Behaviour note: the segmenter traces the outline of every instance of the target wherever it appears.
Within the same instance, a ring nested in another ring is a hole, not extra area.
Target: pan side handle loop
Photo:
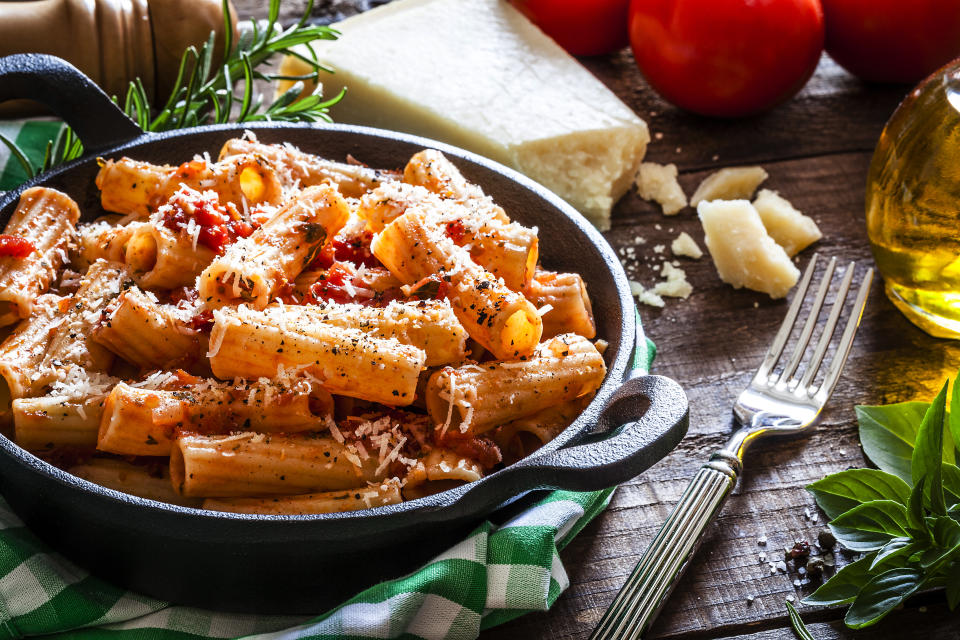
[[[41,103],[69,124],[81,140],[87,153],[96,152],[128,142],[144,134],[143,130],[135,123],[94,83],[74,66],[55,56],[28,53],[12,55],[0,58],[0,102],[15,99],[29,99]]]
[[[552,485],[571,490],[594,490],[619,484],[631,479],[667,455],[679,442],[686,433],[688,424],[688,408],[687,399],[681,387],[670,378],[654,375],[647,375],[628,380],[612,395],[601,410],[593,435],[573,445],[562,448],[541,457],[534,455],[526,461],[544,479],[550,478]]]
[[[485,506],[495,505],[533,489],[564,489],[576,491],[595,491],[620,484],[636,476],[664,457],[680,442],[688,428],[688,403],[682,388],[674,381],[663,376],[647,375],[628,380],[613,394],[601,409],[593,433],[575,444],[553,451],[532,455],[467,488],[458,504],[466,514]],[[439,519],[447,518],[443,511]]]

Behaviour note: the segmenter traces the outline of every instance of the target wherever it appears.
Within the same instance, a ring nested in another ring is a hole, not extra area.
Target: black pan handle
[[[684,391],[674,380],[661,376],[647,375],[628,380],[613,394],[600,412],[594,434],[576,444],[541,454],[536,453],[469,487],[459,504],[467,510],[475,503],[496,504],[532,489],[558,488],[579,491],[594,491],[620,484],[636,476],[667,455],[682,439],[688,428],[688,403]]]
[[[41,103],[69,124],[80,139],[88,153],[102,150],[122,144],[143,135],[143,130],[135,123],[93,82],[74,66],[60,58],[50,55],[29,53],[0,57],[0,102],[15,99],[29,99]]]
[[[601,411],[593,434],[587,441],[560,449],[541,456],[534,455],[517,465],[535,470],[541,481],[548,485],[571,490],[590,491],[617,485],[634,477],[667,455],[679,442],[686,433],[688,425],[688,401],[680,385],[671,379],[662,376],[649,375],[627,380],[611,397]]]

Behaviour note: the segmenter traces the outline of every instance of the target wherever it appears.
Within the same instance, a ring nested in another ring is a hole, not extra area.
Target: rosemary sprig
[[[225,25],[224,63],[214,68],[215,31],[199,49],[191,45],[182,55],[174,88],[159,110],[153,108],[141,80],[137,78],[130,82],[122,103],[115,95],[113,101],[145,131],[163,131],[216,123],[260,121],[330,122],[329,108],[343,98],[343,92],[326,101],[320,93],[320,86],[310,95],[298,100],[306,80],[317,80],[320,71],[333,72],[321,64],[309,43],[318,39],[333,40],[340,34],[329,26],[307,25],[314,2],[309,0],[302,16],[295,25],[283,30],[278,21],[281,0],[270,0],[267,20],[251,19],[234,43],[232,21],[226,0],[222,0]],[[23,151],[12,141],[0,134],[0,141],[7,146],[30,178],[40,172],[78,157],[83,154],[83,146],[70,127],[64,126],[55,140],[49,140],[42,162],[35,167]],[[291,76],[259,70],[277,54],[293,55],[310,65],[312,72],[303,75]],[[294,81],[293,87],[265,107],[254,83],[258,80],[273,81],[282,79]],[[291,48],[304,43],[310,55],[302,55]]]

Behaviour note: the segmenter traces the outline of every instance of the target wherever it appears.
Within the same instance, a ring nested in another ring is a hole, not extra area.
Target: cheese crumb
[[[800,273],[785,252],[766,232],[757,210],[746,200],[700,202],[698,213],[705,232],[705,241],[721,279],[737,288],[744,287],[769,294],[772,298],[783,298],[798,280]]]
[[[712,174],[703,180],[694,193],[690,200],[690,205],[696,207],[703,201],[750,199],[760,184],[767,179],[768,174],[761,166],[751,166],[749,167],[735,167],[722,169]]]
[[[688,204],[686,196],[677,180],[678,171],[675,164],[662,165],[650,162],[645,162],[641,164],[635,181],[640,197],[648,201],[653,200],[660,204],[664,215],[675,215]]]
[[[639,282],[631,280],[630,285],[632,295],[636,297],[640,303],[655,307],[662,308],[665,306],[664,300],[652,290],[648,290]]]
[[[674,255],[698,259],[702,257],[703,252],[692,237],[685,232],[681,232],[677,238],[671,243],[671,250]]]
[[[788,256],[794,256],[808,246],[822,237],[822,233],[812,218],[805,215],[798,210],[787,200],[774,191],[767,189],[763,189],[758,194],[753,204],[759,214],[768,234],[784,249]]]
[[[686,279],[685,271],[679,268],[674,266],[668,262],[664,261],[661,268],[661,274],[665,280],[656,284],[652,292],[659,296],[677,297],[685,299],[691,294],[693,290],[692,286]]]

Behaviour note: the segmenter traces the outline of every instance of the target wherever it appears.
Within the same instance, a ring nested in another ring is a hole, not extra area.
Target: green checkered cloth
[[[609,503],[613,489],[594,492],[553,491],[500,527],[485,521],[465,539],[409,575],[372,586],[331,611],[312,618],[227,614],[173,605],[121,589],[87,573],[40,542],[0,498],[0,640],[47,635],[58,639],[195,640],[208,638],[305,639],[377,638],[474,639],[482,631],[528,612],[548,610],[570,583],[557,553]],[[47,140],[56,134],[59,123],[30,121],[24,123],[0,122],[0,133],[17,142],[34,160],[41,156]],[[0,143],[0,189],[11,189],[26,178],[16,159]],[[654,355],[652,342],[639,346],[633,361],[634,368],[647,371]]]

